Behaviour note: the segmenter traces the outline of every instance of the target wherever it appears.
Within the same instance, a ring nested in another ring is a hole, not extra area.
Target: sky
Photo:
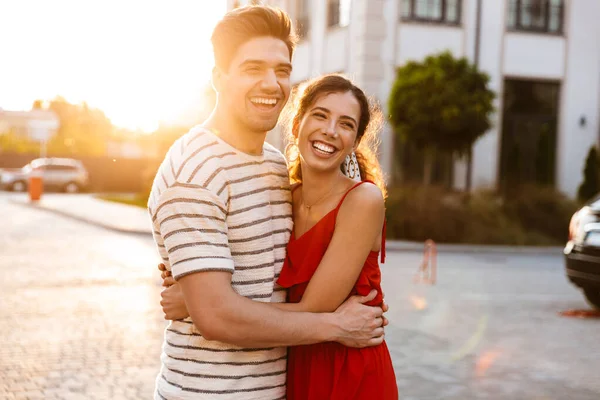
[[[90,106],[102,109],[116,126],[150,132],[161,123],[176,124],[193,122],[194,112],[201,104],[203,91],[210,78],[210,73],[213,63],[210,35],[215,24],[226,11],[226,0],[0,0],[0,108],[7,110],[28,110],[35,99],[49,100],[59,95],[72,103],[87,102]]]

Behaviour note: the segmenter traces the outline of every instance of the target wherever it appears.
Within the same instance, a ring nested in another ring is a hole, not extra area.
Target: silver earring
[[[344,163],[344,172],[346,176],[352,179],[357,181],[361,181],[359,166],[356,156],[353,151],[350,155],[346,156]]]

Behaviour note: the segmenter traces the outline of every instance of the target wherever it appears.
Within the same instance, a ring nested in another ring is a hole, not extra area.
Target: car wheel
[[[71,183],[66,184],[64,188],[64,191],[67,193],[75,193],[79,192],[79,188],[78,184],[74,182],[69,182]]]
[[[600,310],[600,288],[595,288],[597,289],[584,289],[584,294],[588,302],[592,307],[597,309]]]
[[[24,192],[27,188],[27,186],[25,182],[23,181],[15,181],[11,186],[11,190],[17,192]]]

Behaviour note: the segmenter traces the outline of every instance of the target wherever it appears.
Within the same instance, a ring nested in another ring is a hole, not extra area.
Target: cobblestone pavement
[[[165,324],[158,310],[160,288],[153,242],[149,238],[113,232],[40,210],[9,203],[0,193],[0,282],[0,399],[151,399]],[[562,257],[554,255],[441,254],[438,261],[438,283],[433,286],[412,283],[412,277],[422,257],[417,252],[390,253],[383,270],[386,299],[391,307],[387,339],[396,371],[401,400],[458,399],[596,400],[600,399],[600,345],[600,320],[584,320],[559,317],[558,311],[587,307],[580,293],[565,280]]]
[[[158,309],[160,287],[157,272],[150,268],[157,264],[152,240],[115,233],[48,213],[4,202],[0,199],[0,220],[2,224],[0,235],[0,306],[0,399],[151,399],[158,364],[164,324]]]
[[[438,283],[432,286],[413,283],[412,279],[422,258],[418,253],[393,253],[383,271],[383,287],[392,310],[388,313],[391,321],[386,337],[395,367],[401,400],[454,399],[577,400],[600,400],[600,345],[600,319],[579,319],[560,317],[558,312],[571,309],[589,309],[580,292],[569,284],[565,276],[562,256],[502,255],[469,255],[441,254],[438,260]]]

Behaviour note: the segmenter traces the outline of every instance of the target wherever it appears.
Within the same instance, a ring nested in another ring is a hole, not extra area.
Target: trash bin
[[[43,192],[43,183],[42,174],[38,171],[33,170],[29,178],[28,187],[29,196],[31,201],[39,201]]]

